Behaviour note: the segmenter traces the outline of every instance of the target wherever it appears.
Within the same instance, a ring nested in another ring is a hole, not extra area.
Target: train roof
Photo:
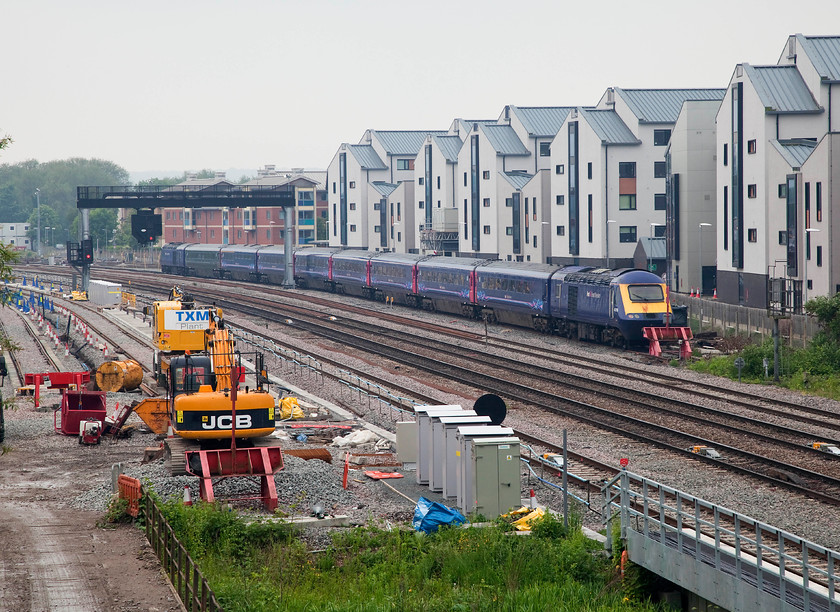
[[[418,261],[418,268],[451,268],[471,270],[478,266],[486,265],[495,260],[476,258],[466,258],[442,256],[432,256],[432,257]]]
[[[259,247],[259,251],[258,251],[260,255],[265,254],[285,254],[285,247],[282,245],[264,245]]]
[[[558,267],[550,264],[523,262],[493,261],[485,265],[478,267],[476,271],[480,276],[495,275],[513,275],[533,277],[549,277],[558,271]]]
[[[258,245],[225,245],[221,249],[223,253],[236,252],[255,252],[262,246]]]
[[[333,259],[350,260],[368,260],[377,257],[382,253],[377,252],[357,250],[344,250],[333,254]]]
[[[342,249],[325,247],[305,247],[296,249],[294,253],[296,257],[323,256],[328,256],[340,251]]]
[[[408,263],[413,264],[425,258],[426,256],[417,254],[407,253],[383,253],[372,260],[372,263],[376,263],[380,262],[385,263]]]
[[[185,249],[196,252],[217,252],[221,249],[225,247],[225,245],[219,244],[213,244],[194,243],[186,245]]]

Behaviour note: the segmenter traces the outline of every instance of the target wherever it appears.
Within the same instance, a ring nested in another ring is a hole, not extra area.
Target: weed
[[[102,519],[98,524],[99,527],[112,528],[117,524],[132,522],[133,518],[128,512],[128,499],[121,499],[115,495],[110,501],[105,514]]]

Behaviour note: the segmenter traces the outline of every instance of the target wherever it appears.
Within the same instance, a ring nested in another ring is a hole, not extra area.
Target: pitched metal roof
[[[788,113],[817,113],[823,110],[818,104],[803,79],[797,67],[793,65],[752,66],[748,64],[743,64],[744,72],[754,87],[767,113],[773,114]]]
[[[530,151],[524,146],[511,126],[503,125],[486,124],[480,126],[480,130],[484,133],[490,144],[494,149],[498,155],[522,156],[526,156],[530,155]]]
[[[458,155],[463,143],[460,137],[456,135],[444,135],[446,136],[433,135],[432,138],[433,142],[437,145],[448,162],[456,163],[458,159]]]
[[[804,36],[798,33],[796,36],[798,45],[804,50],[813,63],[823,81],[828,82],[840,82],[840,36]]]
[[[348,145],[349,150],[360,164],[362,169],[371,170],[384,170],[388,169],[371,145]]]
[[[510,108],[524,126],[529,135],[537,137],[555,137],[568,114],[575,107],[523,107],[511,106]]]
[[[665,259],[667,256],[666,241],[664,237],[651,237],[641,237],[640,240],[642,243],[643,247],[649,258],[654,259]]]
[[[726,89],[623,89],[615,87],[614,92],[620,95],[641,123],[676,123],[678,117],[683,104],[687,100],[722,100],[726,92]]]
[[[510,171],[502,173],[502,175],[515,189],[520,190],[533,178],[533,175],[523,171]]]
[[[584,118],[604,144],[615,145],[632,145],[641,144],[641,142],[633,133],[616,112],[612,110],[593,110],[579,109],[579,114]]]
[[[809,157],[816,147],[818,142],[811,140],[799,139],[779,140],[771,140],[771,142],[789,165],[793,168],[800,168]]]
[[[371,136],[378,139],[388,154],[393,155],[410,155],[415,156],[420,150],[427,135],[445,135],[447,131],[383,131],[371,130]]]
[[[399,186],[396,184],[389,183],[382,181],[375,181],[371,183],[371,184],[375,190],[379,192],[382,196],[388,196]]]
[[[481,119],[477,120],[457,119],[459,123],[461,129],[463,129],[463,133],[464,137],[470,132],[475,124],[494,124],[498,121],[494,119]]]

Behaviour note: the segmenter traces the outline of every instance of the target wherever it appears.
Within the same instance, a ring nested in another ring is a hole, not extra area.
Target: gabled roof
[[[641,237],[639,239],[647,256],[652,259],[663,259],[667,258],[666,241],[664,237]]]
[[[360,164],[363,170],[387,170],[388,168],[381,159],[371,145],[348,145],[349,150]]]
[[[806,161],[817,146],[817,142],[813,140],[800,139],[778,140],[773,139],[771,143],[779,152],[791,168],[795,168],[799,169]]]
[[[726,92],[726,89],[623,89],[615,87],[614,90],[616,94],[621,96],[631,110],[639,119],[640,123],[675,123],[678,117],[683,104],[687,100],[722,100]]]
[[[748,64],[743,64],[744,73],[749,78],[765,108],[765,112],[770,114],[791,113],[819,113],[823,110],[816,101],[801,75],[797,67],[793,65],[752,66]]]
[[[458,154],[463,144],[463,143],[460,137],[456,135],[444,135],[446,136],[433,135],[432,138],[433,142],[437,145],[448,162],[452,163],[456,163],[458,159]]]
[[[798,33],[796,37],[798,46],[807,54],[824,82],[840,82],[840,36],[804,36]]]
[[[511,126],[506,125],[484,124],[479,129],[484,133],[497,155],[526,156],[530,155],[530,151],[524,146]]]
[[[502,175],[515,189],[520,190],[533,178],[533,175],[523,171],[511,171],[507,172],[503,172]]]
[[[408,155],[415,156],[420,150],[427,135],[445,135],[447,131],[384,131],[370,130],[371,137],[377,138],[389,155]]]
[[[381,181],[373,181],[371,184],[375,190],[379,192],[382,195],[388,197],[399,185]]]
[[[641,144],[641,142],[633,133],[614,110],[579,109],[580,114],[592,128],[601,140],[602,144],[615,145],[632,145]]]
[[[461,119],[459,118],[455,120],[458,122],[459,128],[461,130],[464,138],[472,129],[475,124],[494,124],[498,122],[494,119],[481,119],[475,120]]]
[[[574,107],[524,107],[510,106],[510,108],[520,121],[527,131],[530,136],[541,137],[555,137],[570,111]]]

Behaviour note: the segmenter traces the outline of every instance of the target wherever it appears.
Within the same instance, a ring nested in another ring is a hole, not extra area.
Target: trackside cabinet
[[[430,488],[434,491],[442,491],[444,498],[457,498],[457,490],[458,449],[457,430],[459,426],[475,426],[490,425],[491,421],[490,416],[461,416],[439,417],[433,421],[433,452],[436,460],[433,464],[433,470]],[[438,473],[438,465],[441,465]]]
[[[465,411],[460,405],[442,405],[434,406],[415,406],[415,415],[418,426],[418,446],[416,480],[418,484],[428,484],[431,478],[432,466],[432,416],[455,415],[467,413],[475,415],[475,411]]]
[[[468,514],[475,513],[484,515],[489,521],[513,508],[521,507],[520,466],[520,440],[516,437],[504,437],[502,438],[476,438],[470,441],[471,462],[473,470],[471,482],[471,490],[466,500],[464,511]]]
[[[457,506],[467,513],[468,500],[473,496],[474,460],[473,462],[472,440],[479,438],[503,438],[512,437],[514,433],[513,428],[491,425],[482,425],[478,426],[459,426],[457,430],[457,438],[458,442],[456,482],[457,498]]]

